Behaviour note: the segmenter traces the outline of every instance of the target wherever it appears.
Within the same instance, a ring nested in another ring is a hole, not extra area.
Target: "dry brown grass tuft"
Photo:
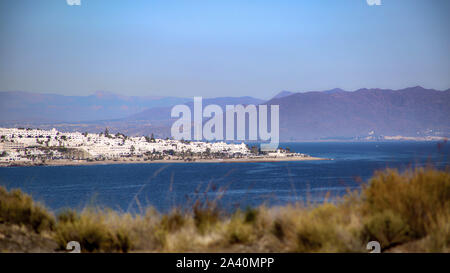
[[[365,234],[371,239],[377,239],[383,241],[386,248],[398,244],[425,237],[433,233],[437,226],[446,226],[450,213],[450,173],[447,171],[440,171],[430,168],[419,168],[414,170],[410,170],[400,173],[396,170],[389,169],[385,171],[377,173],[364,188],[362,192],[362,213],[366,219],[365,228]]]
[[[45,207],[38,203],[34,202],[30,196],[21,192],[20,190],[13,190],[9,192],[4,188],[0,186],[0,223],[4,222],[5,223],[23,225],[30,228],[36,232],[39,233],[46,230],[50,230],[54,228],[55,223],[53,215],[46,210]]]

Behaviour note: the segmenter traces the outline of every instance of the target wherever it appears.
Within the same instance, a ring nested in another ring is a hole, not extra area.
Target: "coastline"
[[[142,164],[163,163],[167,164],[178,163],[178,164],[183,163],[247,163],[270,162],[283,162],[306,161],[331,160],[334,159],[315,157],[267,157],[265,158],[248,158],[226,159],[197,159],[194,161],[177,160],[173,159],[163,160],[146,160],[148,161],[140,160],[109,160],[97,161],[75,160],[58,160],[46,161],[45,163],[39,162],[24,162],[4,163],[0,163],[0,167],[10,167],[43,166],[73,166],[96,165],[103,165],[126,164]]]

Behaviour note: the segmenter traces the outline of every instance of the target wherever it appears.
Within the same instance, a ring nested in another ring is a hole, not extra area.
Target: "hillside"
[[[377,135],[403,135],[414,136],[433,135],[448,136],[450,132],[450,90],[444,91],[438,91],[417,86],[400,90],[374,89],[362,89],[352,92],[337,91],[333,92],[315,92],[297,93],[280,98],[274,98],[266,103],[280,106],[280,137],[285,140],[298,139],[345,138],[360,136],[366,136],[372,131]]]

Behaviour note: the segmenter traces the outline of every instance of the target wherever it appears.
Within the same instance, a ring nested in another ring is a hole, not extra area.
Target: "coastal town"
[[[261,152],[257,146],[248,147],[244,142],[239,144],[220,142],[208,142],[165,139],[160,139],[150,136],[130,137],[120,133],[110,134],[108,129],[100,133],[60,132],[56,129],[46,130],[27,128],[0,128],[0,166],[33,165],[73,165],[87,163],[96,163],[169,162],[237,162],[299,160],[313,160],[318,159],[305,154],[291,152],[287,149],[280,148],[272,152]]]

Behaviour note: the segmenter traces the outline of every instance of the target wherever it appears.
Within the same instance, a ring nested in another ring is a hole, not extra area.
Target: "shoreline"
[[[93,161],[84,161],[72,160],[60,160],[48,161],[44,163],[40,162],[24,162],[4,163],[0,163],[0,167],[21,167],[44,166],[74,166],[97,165],[131,164],[148,164],[161,163],[165,164],[180,163],[248,163],[271,162],[283,162],[306,161],[331,160],[334,159],[315,157],[275,157],[273,158],[248,158],[226,159],[198,159],[194,161],[175,160],[175,159],[146,161],[142,160],[115,160]]]

